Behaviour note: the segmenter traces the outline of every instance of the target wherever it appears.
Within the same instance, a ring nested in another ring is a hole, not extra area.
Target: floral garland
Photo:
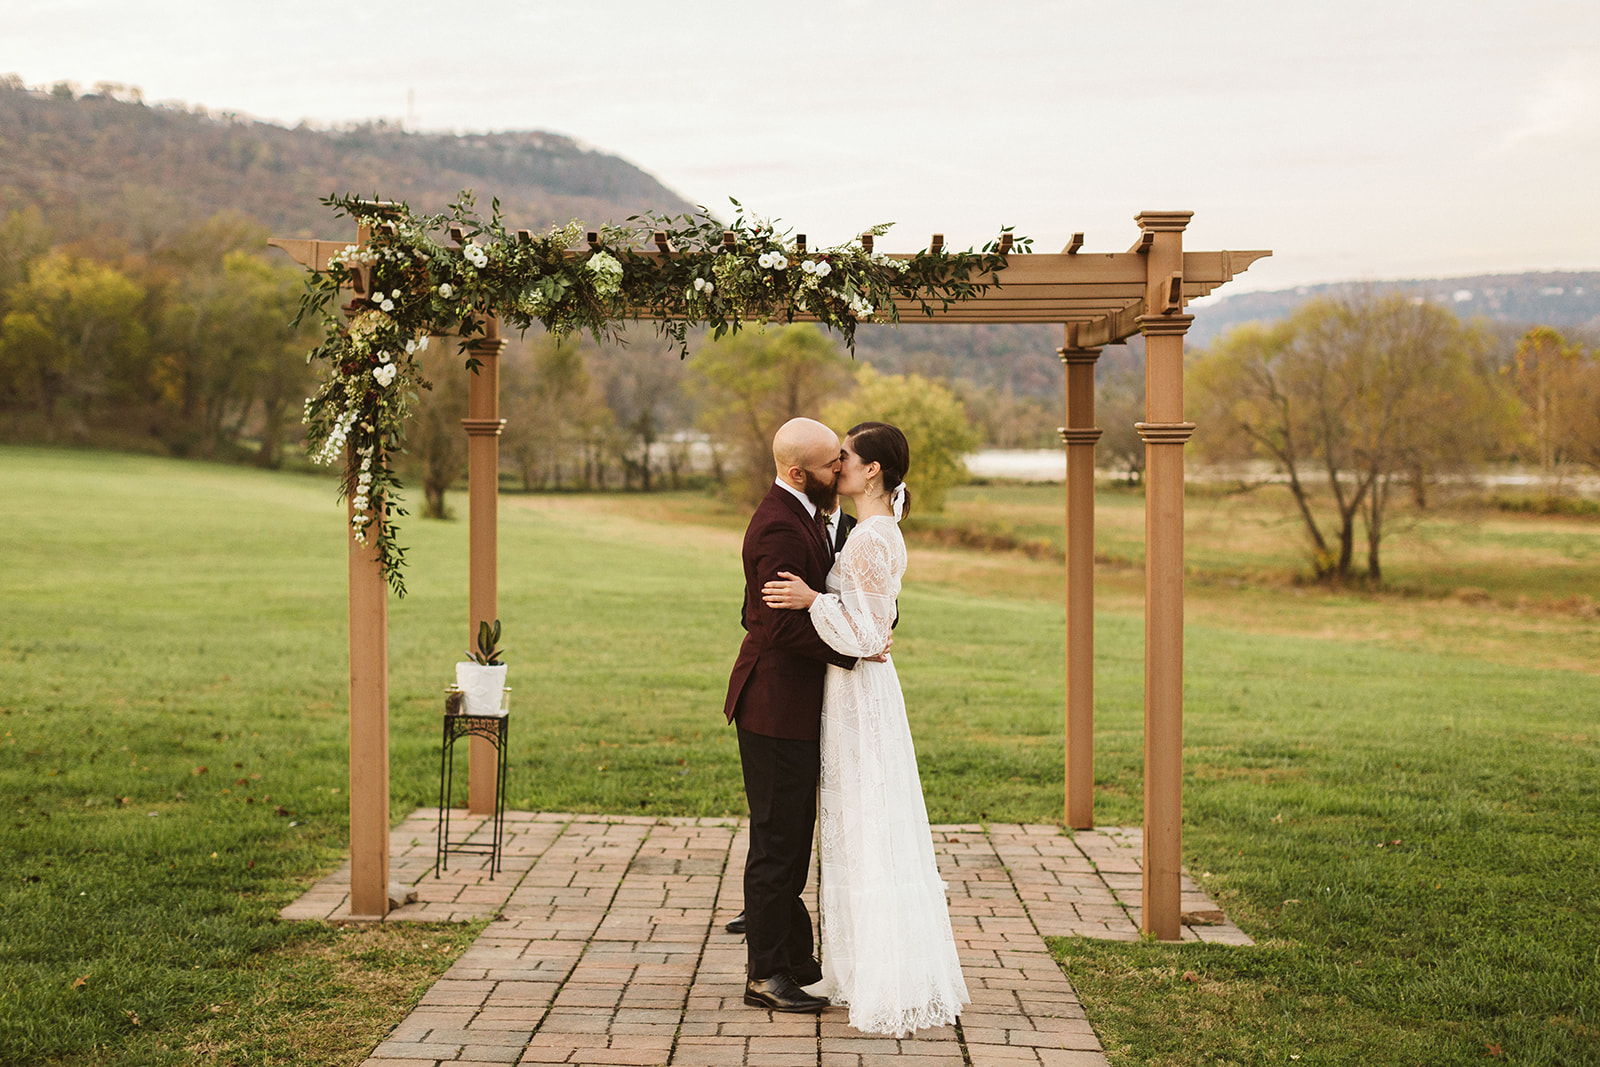
[[[848,244],[814,250],[766,220],[739,215],[728,228],[704,210],[676,217],[637,216],[587,235],[576,222],[539,235],[506,231],[497,199],[488,221],[475,214],[471,192],[463,192],[447,214],[416,215],[405,205],[343,195],[321,201],[370,229],[365,246],[348,245],[309,278],[297,323],[309,315],[321,317],[327,336],[307,357],[327,363],[326,378],[304,406],[308,455],[318,464],[331,465],[350,452],[340,496],[351,500],[351,534],[361,545],[375,539],[382,568],[395,593],[404,596],[404,547],[396,541],[399,481],[389,460],[404,444],[404,424],[428,384],[416,359],[436,333],[456,332],[464,352],[489,315],[523,331],[537,322],[558,335],[587,329],[597,340],[617,340],[617,323],[648,318],[687,355],[689,328],[703,325],[718,339],[750,322],[790,321],[805,314],[839,332],[852,353],[858,323],[898,321],[897,299],[927,313],[984,292],[997,282],[973,282],[1004,270],[1007,250],[1029,252],[1031,240],[1005,235],[979,252],[931,249],[903,259],[872,251],[872,239],[890,228],[880,224]],[[355,291],[352,317],[336,314],[334,306],[342,285]],[[469,354],[467,369],[480,366]]]

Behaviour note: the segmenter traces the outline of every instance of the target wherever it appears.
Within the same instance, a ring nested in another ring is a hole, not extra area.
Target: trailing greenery
[[[305,406],[308,453],[325,465],[349,457],[342,491],[352,503],[352,535],[363,545],[372,539],[390,585],[402,596],[404,552],[396,538],[398,480],[389,457],[403,448],[406,421],[428,385],[417,358],[435,334],[454,331],[466,352],[490,315],[522,331],[537,322],[558,336],[586,330],[599,339],[616,339],[619,321],[649,318],[687,354],[687,330],[707,326],[715,340],[745,325],[809,315],[839,332],[850,347],[860,321],[898,321],[897,299],[916,304],[926,313],[987,291],[1007,262],[998,238],[980,253],[925,250],[903,259],[871,250],[871,238],[887,231],[888,224],[873,227],[852,243],[813,251],[769,221],[740,214],[727,229],[705,210],[673,217],[642,216],[592,232],[587,251],[574,251],[583,229],[575,222],[540,235],[507,233],[497,199],[489,219],[478,216],[469,190],[446,213],[417,215],[406,204],[348,195],[327,197],[324,203],[368,228],[366,244],[346,246],[326,267],[311,273],[299,317],[320,319],[327,334],[309,358],[326,362],[326,377]],[[355,313],[349,320],[332,306],[345,286],[353,290]],[[1020,237],[1014,250],[1027,253],[1032,242]],[[669,251],[641,251],[652,240]],[[479,362],[469,354],[465,366],[474,371]],[[445,244],[446,231],[460,240]]]

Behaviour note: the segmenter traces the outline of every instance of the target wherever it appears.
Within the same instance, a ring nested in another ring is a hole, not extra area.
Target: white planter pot
[[[463,713],[475,715],[502,715],[502,702],[505,689],[507,665],[487,666],[468,661],[456,663],[456,678],[458,687],[464,695]]]

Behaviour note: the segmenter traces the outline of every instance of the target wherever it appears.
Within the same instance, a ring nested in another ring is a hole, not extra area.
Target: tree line
[[[1303,526],[1312,571],[1320,578],[1382,580],[1381,545],[1399,513],[1424,509],[1489,463],[1516,462],[1538,468],[1545,493],[1557,495],[1575,472],[1600,470],[1600,346],[1544,326],[1516,330],[1461,318],[1439,303],[1377,291],[1309,301],[1281,323],[1244,325],[1191,354],[1189,411],[1199,427],[1190,451],[1206,464],[1270,467],[1270,476],[1240,475],[1240,486],[1283,485],[1293,518]],[[266,231],[244,215],[220,214],[199,225],[142,241],[59,239],[31,207],[0,221],[0,438],[133,449],[278,466],[301,464],[299,406],[314,384],[304,358],[316,338],[291,326],[304,280],[300,269],[265,249]],[[964,477],[959,457],[977,447],[1050,447],[1058,444],[1059,402],[936,373],[945,368],[938,353],[901,357],[895,375],[852,360],[825,333],[806,325],[747,330],[717,342],[700,339],[684,361],[645,324],[624,346],[537,334],[512,339],[502,359],[503,477],[526,491],[678,488],[712,484],[746,500],[765,491],[772,431],[795,414],[820,417],[841,429],[868,416],[902,424],[918,457],[919,509],[936,509],[947,489]],[[447,514],[446,494],[464,476],[467,378],[453,343],[428,348],[430,381],[410,437],[407,470],[432,515]],[[1144,451],[1133,425],[1143,417],[1137,342],[1099,368],[1100,463],[1139,480]]]
[[[109,238],[58,240],[36,207],[12,212],[0,224],[0,439],[120,448],[277,466],[302,464],[299,412],[315,381],[304,357],[317,340],[312,329],[293,327],[304,278],[302,270],[266,247],[266,230],[250,218],[228,213],[138,246]],[[1027,403],[990,387],[940,382],[918,374],[880,375],[849,359],[834,340],[812,326],[751,328],[715,344],[703,339],[685,362],[645,324],[625,346],[537,334],[511,340],[501,362],[504,473],[525,490],[674,488],[711,482],[748,497],[770,480],[770,438],[777,425],[795,415],[848,417],[852,408],[831,409],[857,392],[872,397],[880,418],[899,412],[909,430],[926,437],[924,504],[933,505],[961,474],[960,457],[990,433],[1014,441]],[[409,437],[408,476],[422,489],[428,514],[447,514],[446,493],[464,474],[467,379],[457,347],[447,337],[426,352],[429,381]],[[1032,401],[1036,437],[1050,418],[1041,402]]]
[[[276,467],[297,433],[299,409],[310,379],[303,360],[312,336],[292,327],[301,285],[300,270],[264,258],[265,230],[242,215],[222,214],[146,249],[55,241],[36,208],[12,212],[0,225],[0,414],[7,439],[53,442],[86,442],[175,455],[241,459]]]

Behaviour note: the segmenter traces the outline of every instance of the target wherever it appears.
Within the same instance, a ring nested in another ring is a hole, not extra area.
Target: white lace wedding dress
[[[914,1030],[952,1023],[970,998],[961,973],[942,881],[938,872],[902,692],[892,660],[880,663],[862,660],[854,669],[828,668],[821,728],[820,822],[822,983],[811,990],[849,1008],[849,1025],[863,1032],[906,1036]],[[874,515],[856,525],[828,577],[826,594],[816,598],[809,612],[820,637],[839,652],[858,657],[878,654],[889,644],[906,560],[905,545],[894,518]]]

